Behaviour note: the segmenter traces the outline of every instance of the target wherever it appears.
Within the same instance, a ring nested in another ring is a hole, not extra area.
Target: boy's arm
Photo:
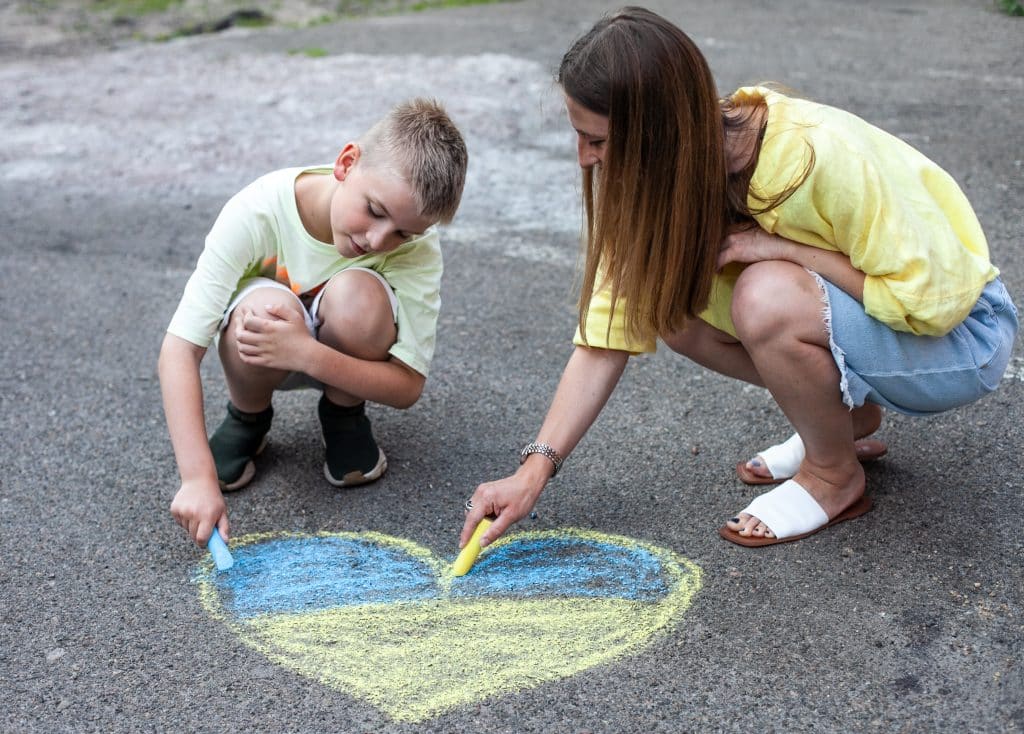
[[[283,370],[302,372],[325,384],[363,399],[401,409],[410,407],[419,399],[427,378],[393,356],[385,361],[364,360],[342,353],[318,341],[310,335],[300,316],[294,311],[268,304],[267,313],[274,318],[266,319],[251,314],[244,319],[244,334],[239,335],[239,356],[246,364]]]
[[[386,361],[373,361],[360,359],[337,351],[311,338],[307,356],[301,369],[318,381],[369,401],[401,409],[409,408],[419,399],[426,381],[425,377],[393,356]]]
[[[213,458],[208,445],[203,412],[203,400],[199,366],[206,350],[168,332],[164,339],[159,358],[159,376],[167,424],[181,479],[181,486],[171,504],[171,513],[197,544],[204,546],[211,535],[213,527],[217,526],[222,537],[227,541],[229,527],[225,502],[220,490]]]

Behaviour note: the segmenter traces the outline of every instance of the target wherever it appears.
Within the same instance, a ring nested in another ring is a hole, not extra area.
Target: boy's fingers
[[[226,513],[223,513],[220,518],[217,524],[218,531],[226,544],[229,540],[229,522]]]

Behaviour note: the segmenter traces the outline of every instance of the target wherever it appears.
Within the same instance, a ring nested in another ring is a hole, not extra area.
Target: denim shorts
[[[863,304],[820,276],[812,273],[822,287],[826,324],[830,332],[830,348],[841,375],[840,386],[844,403],[851,408],[870,402],[904,414],[917,416],[932,415],[974,402],[996,388],[1007,368],[1018,329],[1017,310],[1000,279],[989,282],[968,317],[949,333],[941,337],[922,336],[894,330],[865,313]]]

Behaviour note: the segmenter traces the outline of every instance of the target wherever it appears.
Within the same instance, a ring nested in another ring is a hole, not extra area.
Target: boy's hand
[[[215,525],[226,543],[229,538],[229,526],[226,503],[216,481],[198,480],[191,480],[184,482],[172,501],[170,510],[177,523],[187,530],[188,534],[197,545],[205,547]]]
[[[236,334],[239,355],[244,363],[286,371],[300,371],[306,362],[302,355],[302,348],[315,341],[309,332],[302,316],[294,310],[269,303],[265,308],[266,317],[257,316],[250,308],[243,311]]]

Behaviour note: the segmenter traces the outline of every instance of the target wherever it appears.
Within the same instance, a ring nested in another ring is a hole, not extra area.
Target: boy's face
[[[338,184],[332,197],[330,217],[333,240],[339,254],[349,259],[364,255],[390,252],[405,242],[421,234],[435,222],[418,213],[412,190],[407,182],[390,172],[365,165],[357,165],[361,152],[356,144],[348,143],[340,153],[335,165],[334,174]]]

